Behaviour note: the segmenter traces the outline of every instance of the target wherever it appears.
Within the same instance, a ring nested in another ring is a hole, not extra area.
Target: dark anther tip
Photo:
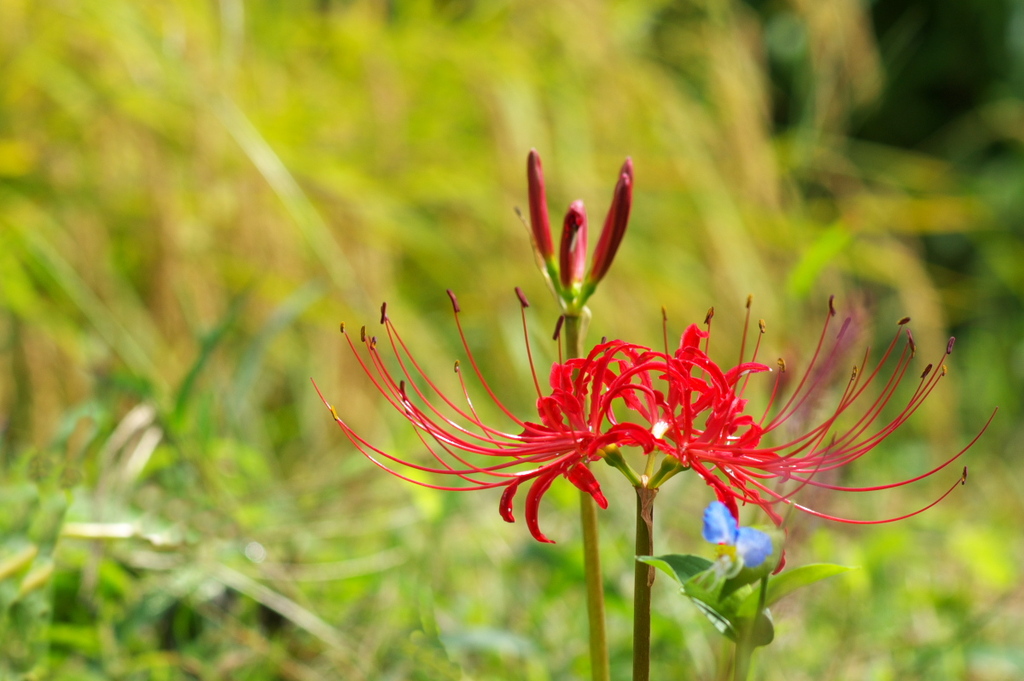
[[[519,286],[515,287],[515,292],[520,302],[522,308],[529,308],[529,303],[526,297]]]
[[[900,319],[897,321],[898,326],[902,326],[907,324],[911,321],[911,317],[907,316],[905,316]]]
[[[446,291],[451,301],[453,308],[454,312],[457,313],[461,312],[461,310],[455,295],[451,289],[447,289]]]
[[[561,330],[564,323],[565,317],[564,315],[560,315],[556,324],[552,339],[556,341],[559,340]]]
[[[713,306],[708,309],[704,322],[705,325],[709,324],[714,316],[715,310]]]
[[[365,325],[361,327],[360,332],[360,341],[365,343],[366,341],[366,329]]]
[[[962,473],[961,480],[961,485],[965,484],[968,478],[968,467],[964,466]]]
[[[387,303],[383,302],[380,309],[381,311],[380,323],[385,324],[388,319],[386,312]]]
[[[830,295],[828,301],[829,312],[830,316],[836,316],[836,310],[834,304],[835,295]]]
[[[345,322],[341,322],[339,326],[339,329],[342,334],[346,334],[346,327]]]
[[[946,351],[946,355],[950,355],[952,352],[955,342],[955,337],[950,337],[950,338],[947,344]]]

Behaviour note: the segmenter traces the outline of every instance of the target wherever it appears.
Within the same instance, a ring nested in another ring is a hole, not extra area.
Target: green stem
[[[768,579],[767,575],[761,579],[758,606],[754,616],[744,630],[736,644],[735,657],[733,668],[733,681],[746,681],[749,671],[752,654],[754,650],[752,643],[755,627],[764,610],[764,606],[766,599]]]
[[[596,504],[589,494],[581,491],[580,496],[581,523],[583,531],[584,564],[587,594],[590,647],[591,673],[593,681],[610,681],[610,673],[608,647],[605,626],[605,610],[602,575],[599,553],[599,540]]]
[[[580,490],[580,513],[583,538],[584,566],[587,594],[590,648],[591,674],[593,681],[610,681],[609,655],[605,625],[605,609],[603,583],[599,551],[599,539],[596,504],[589,494]],[[582,327],[585,322],[580,315],[565,315],[563,328],[568,359],[582,356]]]
[[[739,644],[731,646],[734,649],[732,655],[729,654],[729,640],[723,638],[719,648],[716,681],[731,681],[731,675],[733,663],[735,663],[735,650]]]
[[[655,576],[655,567],[636,560],[634,578],[633,664],[633,681],[650,681],[651,608],[651,589]],[[635,550],[637,556],[653,556],[653,522],[654,500],[659,489],[639,486],[635,488],[637,497]]]

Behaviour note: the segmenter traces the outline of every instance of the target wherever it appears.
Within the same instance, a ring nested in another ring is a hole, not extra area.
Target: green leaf
[[[756,527],[756,529],[770,536],[773,548],[772,553],[756,568],[743,567],[738,574],[726,580],[722,587],[720,596],[723,598],[738,591],[743,587],[758,582],[764,577],[770,575],[777,567],[781,558],[779,547],[783,546],[785,541],[784,534],[775,527]]]
[[[825,230],[819,236],[803,254],[796,266],[791,272],[787,280],[786,287],[789,293],[799,297],[805,297],[812,289],[821,272],[834,260],[842,254],[852,240],[852,235],[849,229],[841,223],[835,223]]]
[[[787,571],[769,580],[765,602],[766,607],[775,603],[787,595],[800,588],[856,568],[832,564],[810,564]],[[740,614],[748,617],[757,609],[758,595],[756,591],[745,598],[740,609]]]
[[[660,569],[681,584],[684,584],[694,576],[707,570],[713,565],[712,561],[700,556],[688,554],[670,554],[662,556],[638,556],[637,560]]]
[[[695,597],[691,596],[692,601],[718,631],[733,641],[737,641],[737,635],[736,630],[731,620],[725,615],[717,610],[711,605]]]
[[[720,633],[735,641],[738,633],[738,629],[734,620],[738,602],[734,599],[721,599],[719,595],[721,581],[710,590],[704,584],[711,575],[708,571],[695,574],[683,584],[682,591],[697,607]]]
[[[774,639],[774,624],[769,610],[766,607],[758,616],[753,624],[753,631],[750,633],[749,644],[755,647],[765,646],[771,643]],[[737,617],[735,621],[738,631],[750,625],[749,618]]]
[[[7,546],[3,547],[5,555],[0,560],[0,582],[8,578],[26,571],[35,559],[39,552],[37,546],[33,544],[23,544],[19,550],[8,553]]]
[[[726,580],[721,589],[721,597],[723,598],[737,591],[743,587],[759,581],[773,571],[778,564],[778,557],[773,554],[770,558],[756,568],[751,568],[745,567],[737,574],[733,577]]]
[[[710,591],[702,583],[703,574],[699,574],[686,581],[682,590],[720,633],[733,641],[738,641],[752,625],[753,629],[748,635],[749,645],[762,646],[771,643],[774,638],[774,626],[769,612],[766,607],[755,619],[751,617],[752,611],[756,608],[758,592],[745,585],[742,591],[729,595],[723,595],[722,585]],[[741,612],[747,601],[743,598],[748,593],[754,597],[754,603],[749,614]]]
[[[721,582],[712,591],[705,588],[704,583],[709,576],[709,569],[713,566],[713,562],[700,556],[685,554],[671,554],[657,557],[649,556],[638,556],[636,560],[656,567],[681,584],[680,592],[689,598],[719,632],[736,641],[737,630],[732,618],[739,603],[735,598],[726,601],[728,608],[724,607],[719,597]]]
[[[232,298],[228,311],[216,326],[201,338],[198,355],[186,375],[178,389],[171,418],[172,422],[179,425],[190,403],[190,397],[195,390],[201,374],[228,333],[237,322],[250,296],[250,290],[244,290]]]
[[[728,617],[729,613],[735,612],[738,602],[733,599],[723,599],[720,595],[722,581],[718,580],[717,584],[711,570],[695,575],[686,581],[682,587],[682,592],[691,598],[699,600],[713,607],[721,613],[724,617]],[[710,580],[712,584],[711,589],[706,585]],[[730,600],[733,601],[730,608]]]
[[[774,625],[767,607],[755,616],[759,593],[751,584],[764,578],[774,566],[770,561],[756,569],[745,569],[734,578],[724,581],[715,580],[710,571],[715,563],[700,556],[671,554],[657,557],[639,556],[637,560],[656,567],[664,572],[681,584],[681,592],[688,597],[717,630],[731,640],[737,641],[744,637],[748,644],[755,647],[767,645],[774,640]]]

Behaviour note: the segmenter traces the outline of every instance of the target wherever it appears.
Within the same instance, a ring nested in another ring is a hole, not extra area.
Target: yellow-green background
[[[526,291],[541,376],[555,351],[546,338],[557,315],[513,208],[525,208],[525,157],[532,146],[543,156],[554,223],[571,200],[582,197],[599,227],[622,159],[632,155],[637,175],[633,220],[616,262],[593,301],[592,339],[607,335],[658,346],[663,305],[675,333],[716,305],[714,348],[724,363],[735,359],[746,295],[769,325],[765,352],[798,363],[812,347],[831,292],[842,310],[864,310],[863,339],[883,342],[903,314],[912,315],[920,365],[940,356],[951,331],[959,337],[947,378],[910,425],[840,478],[852,484],[879,484],[924,472],[964,445],[999,405],[997,420],[967,457],[971,481],[936,509],[900,524],[860,528],[794,517],[789,552],[791,563],[827,561],[862,567],[776,607],[777,641],[756,658],[758,679],[1016,679],[1023,675],[1021,414],[1024,178],[1024,7],[1019,0],[923,3],[665,1],[260,1],[96,2],[5,0],[0,5],[0,550],[0,655],[8,678],[114,679],[586,679],[585,621],[574,489],[557,482],[544,500],[541,523],[556,545],[534,543],[524,526],[499,520],[496,492],[442,494],[408,486],[375,469],[338,432],[308,381],[313,376],[341,413],[381,446],[416,457],[418,441],[364,380],[337,331],[338,322],[375,327],[382,299],[418,358],[458,395],[450,364],[462,355],[444,290],[458,291],[469,342],[498,393],[525,417],[532,403],[513,286]],[[601,514],[614,678],[629,677],[632,495],[625,481],[600,468],[612,508]],[[719,643],[711,627],[661,579],[655,590],[654,679],[713,677]],[[664,551],[700,552],[699,517],[711,494],[695,479],[679,476],[659,496],[657,542]],[[864,519],[898,515],[925,505],[956,479],[960,464],[924,483],[866,497],[807,496],[817,508]]]

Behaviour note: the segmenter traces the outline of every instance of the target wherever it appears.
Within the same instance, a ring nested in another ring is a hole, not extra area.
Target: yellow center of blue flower
[[[716,550],[718,558],[727,557],[734,563],[737,559],[737,550],[735,544],[729,544],[721,543],[716,546]]]

